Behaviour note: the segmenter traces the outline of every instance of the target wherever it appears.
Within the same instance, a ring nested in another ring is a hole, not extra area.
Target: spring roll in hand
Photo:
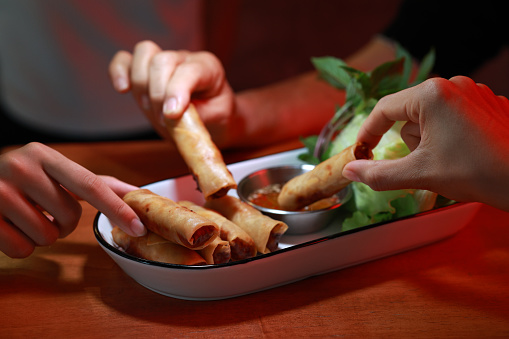
[[[231,259],[235,261],[253,257],[257,254],[256,244],[249,234],[237,225],[222,215],[215,211],[201,206],[189,201],[180,201],[179,204],[188,208],[216,223],[220,229],[220,238],[229,242],[231,253]]]
[[[257,251],[264,254],[275,251],[278,247],[280,238],[286,231],[288,227],[285,223],[271,218],[263,214],[253,207],[232,196],[227,195],[221,198],[208,201],[205,203],[205,207],[210,208],[218,212],[247,232],[254,241],[257,247]]]
[[[346,148],[341,152],[326,160],[317,165],[314,169],[298,176],[287,182],[282,188],[281,192],[278,197],[278,203],[283,209],[291,211],[298,210],[312,203],[337,193],[347,186],[351,181],[342,176],[342,172],[345,165],[353,160],[364,159],[371,159],[372,155],[371,151],[366,144],[361,143],[357,143]]]
[[[219,234],[219,227],[213,222],[180,205],[168,198],[160,196],[146,189],[141,189],[128,192],[123,199],[136,213],[147,229],[170,241],[195,250],[202,249],[212,242]]]
[[[229,190],[238,187],[232,175],[225,165],[223,158],[219,150],[213,142],[209,133],[200,118],[192,103],[179,120],[170,119],[165,119],[166,126],[175,143],[178,150],[187,165],[198,185],[198,187],[206,200],[217,198],[226,195]]]
[[[112,231],[113,241],[119,246],[128,254],[144,259],[166,263],[185,265],[205,265],[206,261],[195,251],[169,241],[161,237],[150,231],[148,231],[146,235],[141,237],[132,237],[117,227],[114,227]]]

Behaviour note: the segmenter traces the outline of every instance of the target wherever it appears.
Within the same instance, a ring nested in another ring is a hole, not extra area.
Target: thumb
[[[376,191],[417,188],[425,188],[419,187],[422,182],[419,177],[418,167],[412,164],[412,158],[407,156],[402,158],[393,160],[359,160],[353,161],[345,165],[342,173],[344,177],[352,181],[361,182],[367,185]]]

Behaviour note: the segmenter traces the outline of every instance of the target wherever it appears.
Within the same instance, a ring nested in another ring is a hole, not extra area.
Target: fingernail
[[[163,106],[163,113],[168,116],[170,116],[170,117],[176,113],[178,113],[177,108],[178,110],[178,101],[175,97],[171,97],[167,99],[166,99]]]
[[[132,226],[130,228],[134,235],[139,236],[144,236],[147,232],[147,231],[145,227],[139,219],[133,219],[130,226]]]
[[[150,110],[151,108],[150,100],[146,94],[143,94],[140,99],[141,101],[141,105],[143,110]]]
[[[115,79],[115,86],[118,92],[119,91],[123,91],[128,89],[128,85],[127,80],[123,77],[119,77]]]

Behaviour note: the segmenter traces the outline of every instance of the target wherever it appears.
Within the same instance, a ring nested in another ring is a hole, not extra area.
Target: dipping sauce
[[[279,206],[278,201],[278,196],[281,191],[283,184],[271,184],[255,191],[248,196],[247,200],[252,203],[261,207],[280,210],[285,210]],[[325,209],[335,205],[339,203],[339,199],[336,195],[330,196],[332,197],[322,199],[311,204],[297,211],[311,211]]]

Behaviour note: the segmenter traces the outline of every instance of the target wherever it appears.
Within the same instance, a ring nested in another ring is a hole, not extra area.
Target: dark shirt
[[[440,0],[434,1],[411,0],[403,2],[395,19],[385,31],[384,35],[400,44],[414,57],[419,60],[434,47],[436,52],[436,60],[433,72],[447,79],[458,74],[468,76],[485,62],[497,55],[501,48],[508,45],[509,32],[508,17],[509,2],[503,1],[485,1],[477,2]]]

